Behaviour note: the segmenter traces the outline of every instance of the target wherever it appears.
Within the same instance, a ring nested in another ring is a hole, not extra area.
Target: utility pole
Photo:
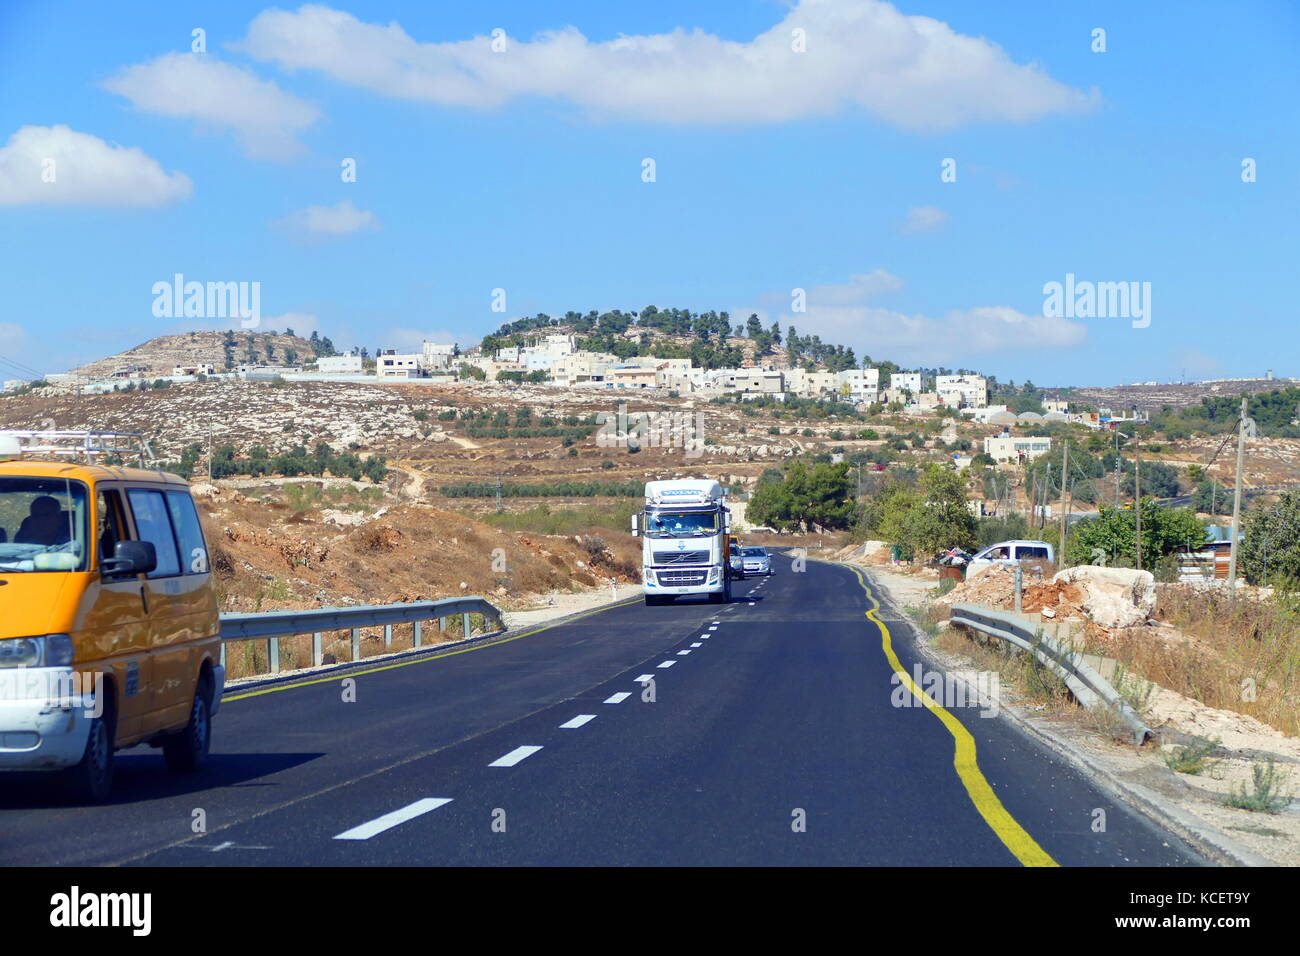
[[[500,514],[502,511],[502,483],[501,478],[498,474],[496,478],[495,494],[496,506],[496,513]]]
[[[1048,461],[1039,510],[1039,529],[1045,528],[1046,522],[1046,509],[1047,503],[1050,499],[1051,487],[1051,463]]]
[[[1122,469],[1121,466],[1122,460],[1120,455],[1118,438],[1119,436],[1118,428],[1113,431],[1115,442],[1115,508],[1118,510],[1121,504],[1120,495],[1120,482]]]
[[[1135,500],[1134,505],[1136,525],[1136,566],[1138,570],[1142,570],[1142,506],[1140,488],[1140,453],[1135,453]]]
[[[212,482],[213,467],[212,438],[212,432],[209,428],[208,437],[208,452],[207,456],[208,462],[208,483]]]
[[[1064,443],[1060,501],[1060,529],[1059,548],[1057,557],[1064,567],[1064,556],[1067,530],[1066,507],[1066,499],[1069,453],[1069,439],[1067,438]]]
[[[1238,427],[1238,439],[1235,486],[1230,536],[1230,550],[1228,576],[1228,587],[1235,588],[1238,556],[1238,543],[1244,460],[1244,450],[1248,405],[1248,398],[1243,394]]]

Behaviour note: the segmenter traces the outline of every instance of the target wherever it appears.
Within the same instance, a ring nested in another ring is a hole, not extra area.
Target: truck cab
[[[643,586],[646,605],[667,603],[682,595],[704,594],[715,603],[729,602],[731,590],[729,567],[729,512],[725,505],[725,491],[718,482],[706,479],[669,480],[646,483],[644,510],[632,517],[632,535],[642,537]]]

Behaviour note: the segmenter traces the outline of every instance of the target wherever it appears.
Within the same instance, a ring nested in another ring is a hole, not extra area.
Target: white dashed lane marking
[[[490,763],[489,767],[513,767],[528,757],[543,749],[542,746],[526,745],[517,748]]]
[[[560,729],[578,729],[596,718],[596,714],[581,714],[560,725]]]
[[[678,656],[685,656],[690,654],[692,652],[688,649],[684,649],[678,652]]]
[[[691,644],[691,648],[698,648],[702,646],[702,644],[698,642]]]
[[[636,683],[645,683],[653,678],[653,674],[645,674],[638,676],[635,680]]]
[[[424,798],[422,799],[337,835],[333,839],[346,840],[365,840],[451,802],[453,798]]]
[[[613,695],[604,701],[605,704],[619,704],[632,695],[628,692],[620,692]]]
[[[673,660],[668,660],[663,662],[658,665],[659,668],[668,668],[674,665],[677,662]]]

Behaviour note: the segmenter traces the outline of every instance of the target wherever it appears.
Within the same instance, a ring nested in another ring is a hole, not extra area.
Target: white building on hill
[[[982,407],[987,404],[987,381],[983,376],[967,375],[942,375],[936,377],[936,391],[942,404],[956,409],[965,406]]]

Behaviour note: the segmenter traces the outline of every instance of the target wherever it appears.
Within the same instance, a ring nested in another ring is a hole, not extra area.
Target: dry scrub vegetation
[[[1106,652],[1146,679],[1210,706],[1251,716],[1292,736],[1300,735],[1300,595],[1285,592],[1262,596],[1248,591],[1234,595],[1223,589],[1184,585],[1160,586],[1157,616],[1190,640],[1163,640],[1154,637],[1152,629],[1132,628],[1115,633],[1108,641]]]
[[[315,488],[306,482],[255,489],[251,494],[210,485],[196,487],[223,613],[421,601],[476,593],[505,610],[529,606],[548,593],[606,587],[612,578],[625,585],[640,574],[635,540],[598,526],[575,529],[565,520],[566,534],[549,534],[492,525],[463,514],[378,496],[369,488],[355,494]],[[232,678],[267,670],[265,643],[249,642],[227,649]],[[394,627],[391,646],[384,643],[382,628],[363,631],[363,658],[412,646],[412,627]],[[281,641],[281,669],[304,666],[311,663],[310,635]],[[350,660],[350,634],[343,632],[324,635],[325,659]],[[424,645],[461,637],[459,618],[449,621],[446,633],[427,623],[422,636]],[[475,632],[482,633],[483,621],[474,621]]]

